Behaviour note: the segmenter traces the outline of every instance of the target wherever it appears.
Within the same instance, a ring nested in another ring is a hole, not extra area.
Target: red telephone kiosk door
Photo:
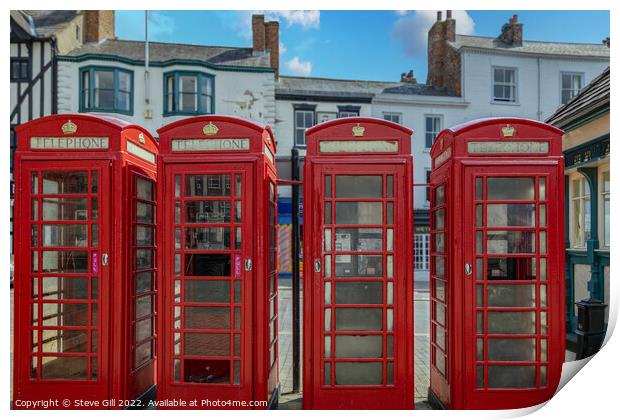
[[[431,316],[431,375],[429,399],[433,404],[450,409],[508,409],[528,407],[545,402],[552,397],[557,388],[565,355],[564,288],[564,180],[561,144],[562,132],[554,127],[535,121],[513,118],[491,118],[470,122],[441,132],[430,151],[433,162],[431,208],[432,300],[434,304]]]
[[[14,399],[48,398],[59,394],[68,399],[100,400],[108,394],[107,376],[109,359],[107,347],[99,345],[99,337],[108,335],[109,317],[100,315],[101,309],[109,306],[109,292],[105,285],[109,277],[109,268],[101,264],[101,257],[110,250],[109,225],[109,213],[99,204],[110,201],[109,180],[109,161],[81,159],[58,162],[42,161],[27,161],[21,165],[17,179],[19,202],[18,210],[29,223],[18,222],[15,226],[16,250],[19,254],[18,265],[14,268],[20,279],[32,280],[16,282],[16,300],[20,300],[19,308],[29,301],[30,316],[24,311],[16,311],[15,335],[16,343],[15,361],[19,384],[15,391]],[[24,357],[24,345],[29,345],[29,357]]]
[[[346,118],[321,124],[308,130],[304,196],[304,249],[306,265],[304,307],[304,408],[321,409],[413,409],[413,311],[412,214],[412,159],[410,154],[411,130],[382,120],[363,118]]]
[[[160,169],[163,179],[158,192],[164,210],[159,219],[159,233],[163,251],[160,255],[160,286],[162,291],[159,310],[158,397],[163,404],[173,400],[183,400],[185,405],[167,407],[197,409],[256,408],[250,405],[228,406],[203,404],[203,400],[249,402],[253,400],[270,400],[277,385],[277,345],[270,346],[268,330],[276,334],[277,321],[267,327],[268,298],[277,299],[276,294],[267,295],[265,256],[271,255],[266,244],[268,231],[263,230],[267,217],[269,194],[275,197],[275,170],[267,156],[276,156],[270,129],[242,119],[222,116],[205,116],[185,119],[159,129],[161,150]],[[201,403],[197,406],[188,406],[188,402],[195,399]]]

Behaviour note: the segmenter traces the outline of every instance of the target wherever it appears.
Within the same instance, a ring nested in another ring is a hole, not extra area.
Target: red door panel
[[[28,221],[18,228],[22,233],[17,245],[20,258],[16,271],[18,278],[16,302],[22,308],[31,307],[30,311],[19,310],[19,323],[16,329],[16,363],[20,364],[16,374],[22,383],[21,392],[30,399],[35,396],[45,399],[52,395],[70,399],[102,400],[108,398],[108,354],[104,344],[108,341],[110,277],[109,261],[109,207],[103,204],[109,202],[109,161],[91,161],[85,162],[23,162],[21,172],[22,185],[20,206]],[[24,398],[15,394],[14,399]]]
[[[160,365],[164,372],[163,394],[168,398],[180,398],[190,400],[194,398],[252,400],[252,309],[253,305],[252,246],[253,231],[252,164],[211,164],[202,166],[194,165],[166,165],[165,197],[171,197],[164,202],[164,225],[169,228],[164,232],[163,325],[164,354],[160,355]]]

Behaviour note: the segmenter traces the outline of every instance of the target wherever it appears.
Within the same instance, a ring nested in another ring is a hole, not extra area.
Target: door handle
[[[321,264],[320,259],[315,259],[314,262],[314,271],[317,273],[321,272]]]
[[[465,266],[465,274],[468,276],[472,274],[472,265],[468,263],[466,263]]]
[[[252,269],[252,259],[246,259],[245,262],[245,271],[251,271]]]
[[[102,253],[101,260],[102,267],[103,266],[107,266],[109,262],[109,257],[108,253]]]

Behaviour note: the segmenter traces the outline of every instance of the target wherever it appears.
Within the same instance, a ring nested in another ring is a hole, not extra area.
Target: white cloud
[[[295,75],[300,76],[309,76],[312,70],[312,63],[309,61],[300,61],[299,57],[295,56],[290,60],[286,64],[287,68]]]
[[[436,20],[437,11],[427,10],[423,10],[408,14],[404,14],[393,23],[392,30],[392,36],[401,41],[405,53],[410,56],[425,56],[427,49],[427,39],[428,31]],[[475,23],[466,11],[459,11],[455,10],[451,13],[456,22],[456,33],[466,35],[474,33],[475,27]]]
[[[407,14],[408,12],[408,10],[397,10],[395,11],[398,16],[403,16]]]
[[[316,10],[299,10],[295,11],[287,10],[282,11],[269,11],[265,12],[265,16],[266,20],[275,20],[282,21],[289,27],[294,25],[298,25],[303,29],[318,29],[320,25],[320,11]]]
[[[164,12],[160,11],[148,11],[148,19],[149,25],[148,27],[149,37],[156,37],[160,35],[168,34],[172,34],[175,30],[175,22],[173,18],[169,15]]]
[[[280,55],[284,55],[287,51],[287,49],[284,43],[280,42],[279,43],[279,53]]]
[[[302,30],[317,29],[320,27],[320,11],[275,11],[255,10],[253,11],[243,11],[239,12],[237,21],[233,26],[235,30],[239,31],[242,36],[248,39],[252,39],[252,30],[251,23],[253,14],[264,14],[266,21],[277,21],[286,27],[299,26]]]

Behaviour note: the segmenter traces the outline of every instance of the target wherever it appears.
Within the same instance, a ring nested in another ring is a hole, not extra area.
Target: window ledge
[[[516,106],[520,106],[520,103],[518,102],[512,102],[500,101],[492,100],[491,99],[490,104],[495,105],[499,105]]]
[[[134,115],[133,110],[124,111],[124,110],[109,109],[89,108],[80,108],[79,112],[82,113],[87,113],[91,112],[96,113],[117,114],[132,116]]]
[[[166,112],[162,113],[163,118],[164,117],[177,116],[191,116],[208,115],[212,115],[216,114],[212,112],[208,112],[192,111],[193,112],[187,111],[176,111],[174,112]]]

